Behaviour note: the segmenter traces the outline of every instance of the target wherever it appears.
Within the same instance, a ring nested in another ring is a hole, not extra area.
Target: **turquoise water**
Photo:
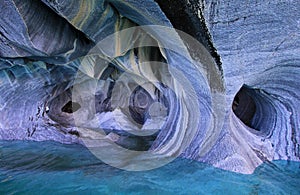
[[[283,161],[277,161],[258,167],[253,175],[244,175],[218,169],[201,163],[183,159],[178,159],[167,165],[158,169],[142,172],[129,172],[117,169],[104,164],[83,147],[78,145],[66,145],[50,142],[41,142],[43,143],[14,141],[12,142],[0,142],[0,194],[113,194],[219,194],[300,194],[300,163]]]

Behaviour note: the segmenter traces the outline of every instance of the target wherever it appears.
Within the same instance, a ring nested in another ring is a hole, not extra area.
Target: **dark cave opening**
[[[232,105],[232,109],[236,116],[246,125],[251,128],[255,129],[255,128],[252,124],[252,120],[256,112],[256,104],[254,100],[251,96],[249,92],[251,89],[248,88],[244,85],[239,91],[236,95],[233,101]]]
[[[246,85],[243,85],[236,95],[232,103],[232,109],[235,115],[247,126],[251,128],[250,131],[255,134],[261,136],[266,137],[270,135],[274,129],[278,119],[277,115],[278,113],[276,106],[276,102],[272,96],[264,89],[251,87]]]
[[[70,101],[66,103],[61,109],[62,112],[69,113],[73,113],[77,111],[81,108],[81,105],[79,103]]]

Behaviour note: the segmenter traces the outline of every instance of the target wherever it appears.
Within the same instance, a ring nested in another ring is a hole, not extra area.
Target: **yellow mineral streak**
[[[71,24],[72,24],[78,28],[81,29],[84,25],[88,19],[93,8],[95,4],[95,2],[94,0],[91,0],[87,1],[81,1],[81,4],[78,12],[76,16],[71,20]]]

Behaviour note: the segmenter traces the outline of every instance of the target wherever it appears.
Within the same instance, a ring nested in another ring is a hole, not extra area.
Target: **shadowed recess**
[[[254,101],[251,96],[250,96],[248,91],[251,90],[244,86],[243,86],[236,95],[233,102],[232,107],[233,110],[236,116],[246,125],[252,128],[253,128],[252,124],[252,120],[254,115],[256,111],[256,106]]]
[[[80,104],[76,102],[69,101],[69,102],[64,105],[61,110],[62,112],[71,113],[75,112],[81,108]]]

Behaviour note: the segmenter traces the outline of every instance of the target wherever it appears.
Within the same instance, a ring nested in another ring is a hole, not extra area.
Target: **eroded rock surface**
[[[262,3],[225,0],[186,1],[182,0],[170,1],[109,0],[76,1],[62,0],[58,1],[38,0],[19,1],[15,0],[5,0],[1,3],[0,38],[0,138],[7,140],[17,139],[42,141],[51,140],[67,143],[76,143],[87,144],[86,140],[97,139],[99,132],[103,132],[102,143],[112,142],[131,151],[151,151],[171,157],[180,155],[186,158],[195,159],[228,170],[244,173],[251,173],[262,162],[280,159],[298,161],[300,156],[299,118],[300,94],[299,90],[300,60],[299,30],[300,26],[299,3],[295,1],[275,1]],[[169,28],[146,27],[129,30],[142,25],[161,25]],[[171,30],[173,27],[189,33],[193,38]],[[114,33],[125,29],[122,35]]]

